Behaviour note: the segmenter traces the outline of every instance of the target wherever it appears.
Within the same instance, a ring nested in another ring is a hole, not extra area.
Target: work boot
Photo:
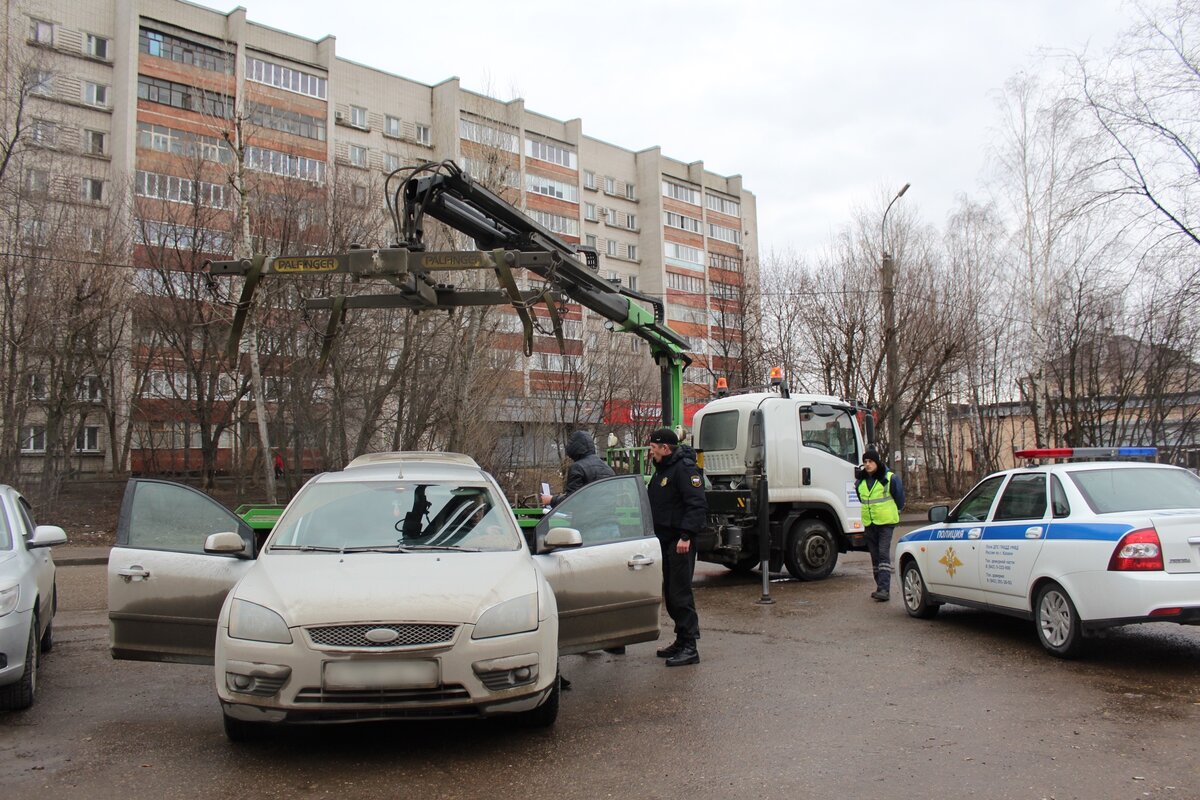
[[[671,667],[698,664],[700,660],[697,648],[694,644],[685,644],[680,646],[678,652],[666,660],[666,666]]]
[[[677,640],[667,647],[661,648],[656,651],[656,656],[662,658],[671,658],[678,654],[683,647],[683,644],[678,640]]]
[[[878,601],[882,602],[886,602],[890,600],[890,594],[888,591],[878,590],[871,593],[870,597]]]

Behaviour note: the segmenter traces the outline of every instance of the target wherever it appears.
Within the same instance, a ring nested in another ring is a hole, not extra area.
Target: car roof
[[[433,451],[402,451],[365,454],[354,459],[341,471],[325,473],[317,478],[322,482],[392,480],[403,480],[436,482],[488,482],[488,476],[472,458],[463,454]]]
[[[1087,471],[1103,469],[1165,469],[1180,470],[1186,472],[1191,471],[1173,465],[1150,462],[1141,462],[1106,460],[1100,461],[1068,461],[1063,463],[1043,464],[1034,464],[1027,466],[1020,466],[990,473],[988,477],[1013,473],[1046,472],[1056,474],[1069,471]]]

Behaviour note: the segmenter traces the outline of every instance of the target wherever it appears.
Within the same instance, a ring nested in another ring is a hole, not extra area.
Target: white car
[[[30,505],[13,487],[0,485],[0,710],[17,710],[31,707],[36,695],[40,654],[51,650],[53,643],[53,620],[57,605],[54,562],[49,547],[68,541],[61,527],[33,524]]]
[[[1061,463],[1006,470],[984,478],[952,510],[942,505],[929,510],[931,524],[899,538],[896,556],[906,610],[913,617],[931,618],[943,602],[975,607],[1033,619],[1042,646],[1054,656],[1078,656],[1085,638],[1112,626],[1155,621],[1200,625],[1200,478],[1183,468],[1149,463],[1097,461]],[[1027,459],[1148,454],[1152,448],[1023,450],[1016,455]]]
[[[205,495],[179,484],[148,480],[130,481],[108,567],[111,648],[114,658],[212,663],[227,734],[233,740],[248,738],[276,723],[315,723],[389,719],[512,715],[530,725],[552,725],[559,705],[558,656],[657,639],[659,632],[661,557],[641,476],[621,476],[595,482],[568,497],[539,523],[531,545],[522,534],[497,482],[466,456],[440,453],[387,453],[360,457],[342,470],[312,478],[288,505],[259,553],[246,523]]]

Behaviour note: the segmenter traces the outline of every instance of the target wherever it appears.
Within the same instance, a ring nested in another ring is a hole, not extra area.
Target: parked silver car
[[[61,527],[34,524],[29,503],[11,486],[0,485],[0,710],[27,709],[35,699],[40,654],[49,651],[53,644],[52,624],[57,605],[54,562],[49,547],[67,541],[65,533]]]
[[[229,739],[245,739],[280,723],[306,724],[388,719],[507,716],[537,727],[554,723],[559,703],[558,656],[657,639],[662,569],[644,484],[637,474],[591,483],[559,504],[528,537],[523,536],[497,482],[468,457],[449,453],[386,453],[359,457],[344,470],[313,477],[288,505],[259,553],[246,523],[194,489],[161,481],[130,481],[108,567],[112,655],[119,659],[214,663],[216,689]]]

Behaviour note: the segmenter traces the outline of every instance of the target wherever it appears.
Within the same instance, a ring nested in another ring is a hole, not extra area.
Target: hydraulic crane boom
[[[661,373],[663,425],[674,426],[683,424],[682,372],[691,361],[688,341],[666,326],[663,301],[611,283],[597,275],[598,258],[594,249],[567,243],[461,171],[452,161],[428,163],[391,173],[384,187],[397,236],[394,246],[378,249],[357,249],[321,256],[283,256],[209,262],[210,274],[246,277],[231,332],[230,353],[235,352],[258,283],[267,275],[305,276],[343,273],[362,279],[384,279],[396,289],[385,294],[342,296],[307,300],[306,307],[332,311],[321,360],[326,358],[338,326],[350,308],[408,308],[414,310],[443,310],[463,306],[512,304],[523,324],[526,356],[531,354],[537,304],[543,303],[561,347],[562,327],[558,304],[566,298],[606,318],[609,329],[629,332],[646,341]],[[474,239],[478,251],[427,251],[424,242],[424,223],[426,215]],[[434,279],[438,272],[474,269],[494,270],[501,287],[499,291],[462,290]],[[520,290],[512,271],[521,267],[544,279],[544,288]],[[406,170],[410,177],[398,183],[394,194],[389,192],[393,178]]]

